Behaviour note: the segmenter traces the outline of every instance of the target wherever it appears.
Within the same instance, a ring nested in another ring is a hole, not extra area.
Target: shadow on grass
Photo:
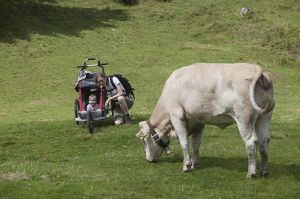
[[[37,33],[43,35],[55,35],[60,34],[78,36],[81,30],[84,30],[98,28],[108,28],[115,27],[113,21],[124,21],[129,19],[126,11],[119,9],[112,10],[108,8],[100,10],[95,8],[62,7],[57,5],[55,0],[13,0],[11,1],[0,1],[0,25],[1,29],[0,34],[0,42],[5,43],[13,43],[17,40],[30,40],[30,34]]]
[[[70,120],[66,121],[52,121],[24,123],[17,124],[13,126],[9,125],[1,127],[4,133],[1,134],[0,139],[1,137],[0,147],[6,148],[11,147],[17,144],[19,140],[26,140],[32,136],[40,136],[43,140],[45,139],[44,134],[46,134],[51,137],[49,134],[55,135],[60,134],[67,136],[72,135],[76,130],[76,126],[75,122]],[[212,168],[221,168],[226,170],[233,171],[241,172],[246,174],[247,170],[247,157],[239,158],[241,157],[226,158],[211,156],[206,156],[204,155],[200,157],[200,167],[194,172],[208,170]],[[282,164],[275,163],[270,160],[269,164],[270,178],[277,178],[283,176],[290,176],[294,177],[298,181],[300,181],[300,166],[296,164],[292,163]],[[168,156],[162,156],[160,160],[156,164],[163,166],[163,164],[177,164],[182,162],[182,156],[179,150]],[[112,120],[107,120],[103,121],[102,126],[98,127],[100,129],[96,129],[96,133],[101,133],[101,127],[102,128],[113,127]],[[140,121],[148,119],[149,115],[138,115],[134,121],[133,125],[137,125]],[[128,136],[133,140],[134,143],[139,143],[136,141],[136,137],[132,136],[133,137]],[[260,158],[258,155],[257,164],[259,168]],[[124,141],[124,137],[119,139]],[[144,164],[150,164],[149,162]],[[133,151],[128,151],[129,153]]]
[[[116,126],[114,124],[113,118],[112,117],[108,117],[108,118],[100,122],[99,122],[95,125],[95,129],[94,133],[99,133],[101,132],[101,128],[110,127]],[[130,125],[134,125],[138,126],[139,122],[147,120],[150,117],[147,115],[132,115],[132,124]]]
[[[194,171],[197,172],[197,170],[204,170],[214,168],[220,168],[232,171],[245,172],[246,174],[247,170],[247,167],[248,161],[246,157],[244,158],[224,158],[208,156],[201,156],[200,159],[200,163],[199,167]],[[300,181],[300,166],[295,164],[287,164],[285,165],[269,162],[269,166],[270,176],[275,178],[279,176],[291,176],[295,177],[296,180]],[[176,153],[178,154],[174,154],[172,158],[165,158],[159,162],[157,162],[162,164],[166,162],[169,163],[175,163],[182,162],[183,157],[182,157],[180,153]],[[260,159],[259,157],[257,160],[257,169],[259,169]]]

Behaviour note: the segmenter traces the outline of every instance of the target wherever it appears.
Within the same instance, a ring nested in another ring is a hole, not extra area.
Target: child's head
[[[89,104],[94,105],[96,104],[96,95],[95,94],[91,94],[89,97]]]

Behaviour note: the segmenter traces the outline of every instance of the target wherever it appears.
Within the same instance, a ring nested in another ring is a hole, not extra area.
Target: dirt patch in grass
[[[28,104],[31,105],[47,105],[49,103],[47,99],[34,99]]]
[[[23,180],[28,179],[28,178],[27,174],[23,171],[24,172],[13,172],[2,174],[0,176],[0,181],[13,180]]]

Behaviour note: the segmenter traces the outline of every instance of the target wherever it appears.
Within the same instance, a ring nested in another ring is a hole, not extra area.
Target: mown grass
[[[297,198],[299,194],[300,157],[298,132],[300,120],[299,96],[300,74],[299,66],[300,44],[299,4],[298,0],[278,1],[195,1],[163,1],[147,0],[133,6],[125,6],[116,1],[36,0],[0,1],[0,73],[1,106],[0,114],[0,198],[243,198]],[[235,125],[223,130],[213,127],[206,127],[201,150],[201,165],[199,169],[187,174],[181,172],[182,153],[177,140],[171,140],[174,151],[171,155],[162,157],[158,163],[150,164],[145,161],[142,144],[134,137],[138,129],[137,123],[148,118],[156,103],[165,80],[174,69],[196,62],[248,62],[261,64],[265,70],[270,71],[274,80],[275,95],[277,104],[274,113],[271,126],[270,161],[270,177],[263,179],[246,180],[247,160],[244,146]],[[97,55],[105,62],[109,62],[106,71],[110,73],[120,72],[130,79],[136,90],[136,102],[131,112],[135,120],[134,125],[117,127],[111,125],[111,120],[106,121],[91,137],[84,128],[73,123],[73,101],[77,94],[74,89],[74,85],[77,73],[75,66],[81,64],[84,58]],[[248,5],[253,11],[251,15],[239,16],[239,9]]]

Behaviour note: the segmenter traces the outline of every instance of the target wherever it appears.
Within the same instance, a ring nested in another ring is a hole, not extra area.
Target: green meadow
[[[0,198],[118,198],[298,198],[300,194],[300,45],[300,0],[266,0],[262,1],[238,0],[139,0],[135,5],[125,5],[117,0],[13,0],[0,2]],[[173,138],[170,142],[174,152],[169,155],[163,155],[157,163],[148,163],[145,159],[143,144],[135,136],[139,129],[138,122],[148,119],[157,102],[166,79],[173,70],[196,62],[224,63],[247,62],[260,64],[264,70],[270,72],[274,85],[276,103],[270,128],[271,140],[269,147],[269,165],[270,175],[266,178],[246,179],[247,165],[247,157],[244,144],[235,124],[223,130],[210,126],[206,126],[201,147],[200,167],[190,173],[182,173],[182,152],[177,139]],[[83,125],[76,125],[74,121],[74,100],[78,95],[74,88],[79,66],[87,57],[98,57],[109,64],[105,69],[107,74],[120,73],[129,79],[135,89],[136,102],[130,112],[134,120],[132,125],[115,127],[110,117],[95,129],[91,136]],[[239,13],[242,7],[250,7],[250,12],[243,16]]]

